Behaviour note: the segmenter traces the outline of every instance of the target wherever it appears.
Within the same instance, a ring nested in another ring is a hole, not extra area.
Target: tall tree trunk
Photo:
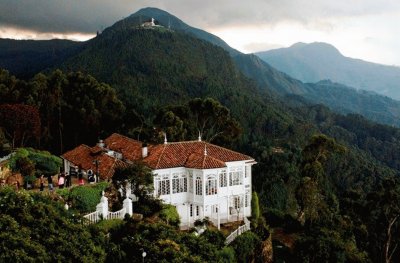
[[[390,263],[391,261],[391,259],[397,247],[397,243],[393,248],[391,252],[390,249],[392,237],[392,228],[394,224],[397,220],[399,216],[395,216],[392,220],[389,221],[389,224],[387,230],[387,239],[385,243],[385,251],[384,249],[385,255],[385,261],[386,263]]]

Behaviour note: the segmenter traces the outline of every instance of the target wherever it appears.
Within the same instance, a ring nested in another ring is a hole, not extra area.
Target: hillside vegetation
[[[397,245],[400,241],[399,206],[400,202],[399,175],[400,129],[370,121],[357,114],[341,115],[322,105],[311,105],[310,101],[300,96],[309,86],[297,91],[296,81],[270,68],[266,72],[262,62],[258,64],[267,84],[263,89],[259,80],[248,79],[236,66],[232,54],[218,46],[171,28],[146,29],[138,28],[137,17],[130,17],[105,30],[102,34],[87,42],[84,48],[51,71],[40,73],[27,80],[20,80],[5,70],[0,71],[0,103],[9,112],[14,113],[28,107],[40,121],[34,122],[41,132],[29,133],[30,129],[0,118],[0,138],[7,142],[13,141],[12,131],[18,130],[19,134],[30,134],[29,140],[15,139],[17,146],[32,146],[61,153],[82,143],[89,145],[115,131],[150,143],[159,142],[159,132],[167,131],[167,137],[179,140],[192,140],[198,137],[198,122],[205,119],[205,138],[212,138],[213,128],[225,126],[224,136],[214,142],[252,156],[259,163],[254,167],[253,186],[259,198],[260,213],[252,217],[252,232],[243,236],[240,243],[227,248],[221,242],[221,233],[212,233],[198,239],[164,224],[136,223],[128,220],[95,241],[104,245],[99,255],[107,262],[130,260],[136,262],[141,260],[139,247],[143,245],[149,252],[149,259],[156,261],[169,260],[178,262],[187,261],[200,262],[218,259],[234,262],[261,260],[261,241],[270,238],[268,223],[271,228],[272,245],[276,261],[295,262],[399,262],[400,254]],[[279,93],[279,85],[284,85],[294,93]],[[336,86],[331,83],[320,83],[314,88],[323,90],[324,85]]]

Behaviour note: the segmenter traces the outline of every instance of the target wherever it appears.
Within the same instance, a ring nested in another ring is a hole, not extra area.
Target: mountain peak
[[[337,56],[342,56],[342,55],[338,49],[332,45],[328,43],[322,42],[316,42],[308,43],[298,42],[289,47],[288,49],[293,49],[297,50],[301,49],[305,52],[311,52],[317,55],[330,56],[332,55]]]
[[[133,21],[137,24],[139,21],[143,21],[146,19],[154,18],[158,24],[176,31],[180,31],[184,33],[189,34],[195,37],[212,43],[213,44],[221,47],[233,55],[239,54],[239,52],[228,45],[228,44],[218,37],[200,29],[192,27],[181,20],[177,17],[173,15],[168,12],[158,8],[151,7],[147,7],[141,9],[134,13],[124,20],[126,22]]]

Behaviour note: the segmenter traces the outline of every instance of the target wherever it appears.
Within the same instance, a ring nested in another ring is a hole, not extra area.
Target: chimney
[[[142,158],[144,158],[148,156],[148,149],[147,144],[143,144],[142,149]]]
[[[105,146],[104,142],[102,141],[104,140],[99,140],[98,144],[97,145],[102,148],[106,147]]]

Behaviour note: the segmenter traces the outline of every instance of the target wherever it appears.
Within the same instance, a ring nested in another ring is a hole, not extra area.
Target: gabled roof
[[[184,166],[188,168],[203,169],[208,169],[221,168],[226,167],[226,164],[223,162],[210,156],[202,154],[202,155],[196,153],[192,153],[188,158]]]
[[[136,160],[141,159],[142,155],[142,142],[138,141],[122,135],[115,133],[113,133],[113,134],[104,140],[105,144],[105,147],[116,152],[122,153],[124,159],[126,159],[132,161]]]
[[[185,142],[179,142],[156,145],[149,151],[149,155],[143,161],[153,169],[163,169],[177,167],[184,167],[202,169],[206,169],[226,167],[226,162],[253,160],[251,157],[231,150],[202,141],[189,141]],[[207,156],[201,160],[200,156]],[[206,149],[207,154],[204,153]]]
[[[143,160],[146,165],[153,169],[164,169],[178,167],[184,167],[196,169],[207,169],[222,168],[227,166],[226,162],[242,161],[255,162],[252,157],[203,141],[195,141],[177,142],[148,146],[148,156],[142,159],[142,143],[122,135],[114,133],[104,141],[105,145],[104,148],[97,146],[91,148],[85,145],[81,145],[70,151],[62,155],[62,157],[86,170],[90,169],[95,170],[94,160],[100,160],[99,169],[101,177],[108,178],[112,176],[116,166],[128,165],[127,161]],[[108,149],[122,154],[124,162],[113,156],[107,154]]]
[[[124,166],[125,164],[124,162],[106,154],[104,150],[101,147],[97,146],[91,148],[88,146],[83,144],[63,154],[61,157],[67,160],[77,166],[85,170],[90,170],[96,171],[95,159],[99,161],[99,165],[98,169],[101,179],[106,179],[112,177],[117,166]]]

